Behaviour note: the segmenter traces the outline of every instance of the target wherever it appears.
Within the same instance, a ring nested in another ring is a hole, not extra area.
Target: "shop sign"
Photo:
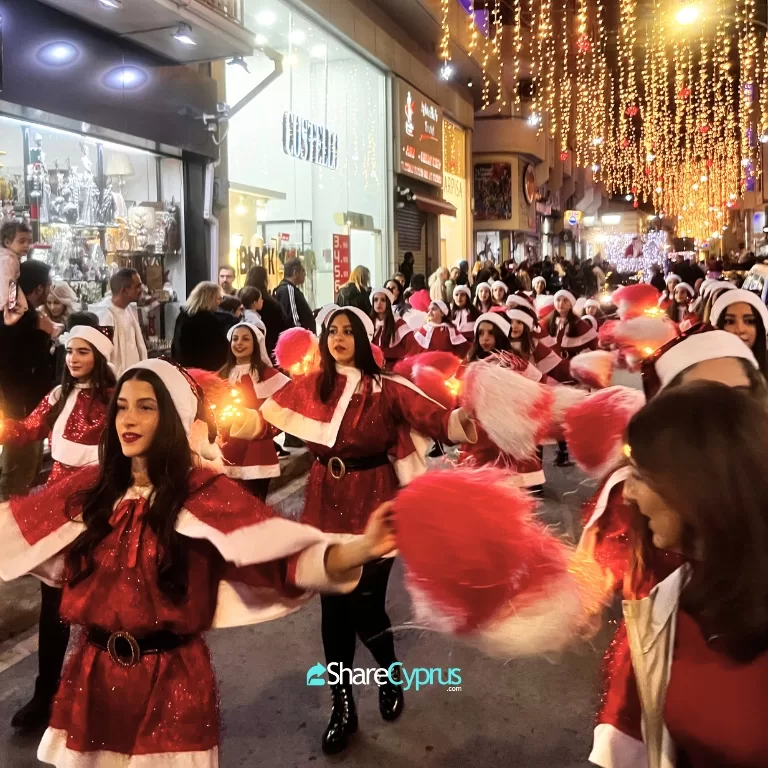
[[[442,111],[435,103],[403,81],[396,80],[396,133],[398,144],[398,172],[424,181],[429,184],[440,187],[443,180],[443,120]]]
[[[290,112],[285,112],[283,118],[283,148],[285,153],[297,159],[306,161],[336,170],[338,162],[338,135],[326,127]]]
[[[350,273],[350,237],[347,235],[341,235],[333,234],[333,263],[334,297],[338,294],[339,289],[349,281]]]
[[[288,233],[280,233],[280,240],[285,242],[290,241],[290,234]]]
[[[565,220],[568,225],[574,227],[578,225],[581,220],[583,215],[581,211],[573,210],[567,210],[565,213]]]

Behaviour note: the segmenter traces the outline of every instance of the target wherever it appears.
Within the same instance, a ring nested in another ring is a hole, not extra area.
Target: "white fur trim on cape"
[[[594,327],[590,322],[590,328],[578,337],[571,337],[566,334],[564,334],[560,344],[563,349],[570,348],[576,348],[588,345],[594,340],[598,338],[598,334],[595,323]]]
[[[584,531],[592,527],[603,514],[605,512],[610,494],[616,485],[627,480],[630,477],[632,470],[630,466],[625,466],[616,470],[608,479],[604,485],[596,501],[592,514],[584,527]]]
[[[290,379],[278,371],[274,372],[268,379],[260,380],[257,373],[251,371],[251,367],[246,364],[234,366],[230,373],[228,379],[231,384],[236,384],[246,375],[250,376],[256,396],[261,400],[265,400],[291,381]]]
[[[602,768],[648,768],[648,754],[644,743],[632,737],[610,724],[606,723],[600,723],[594,729],[592,749],[588,758],[589,762]]]
[[[80,752],[67,748],[67,730],[49,728],[45,731],[37,752],[37,759],[47,764],[54,765],[58,768],[219,768],[218,747],[204,751],[159,753],[135,755],[126,755],[112,751],[102,750]]]
[[[456,329],[453,325],[445,323],[440,324],[439,326],[429,321],[423,327],[425,334],[419,330],[414,333],[414,337],[421,347],[428,350],[430,344],[434,329],[443,325],[447,327],[449,331],[449,335],[452,345],[456,346],[467,343],[466,338],[460,333]]]
[[[81,467],[98,463],[98,445],[88,445],[68,440],[64,436],[65,429],[76,404],[81,388],[76,388],[71,391],[63,408],[56,420],[52,430],[51,441],[51,456],[53,460],[66,465],[76,467]],[[49,401],[53,406],[61,397],[61,387],[57,387],[49,396]]]
[[[224,466],[224,474],[231,479],[240,480],[263,479],[277,477],[281,475],[279,462],[278,464],[239,466],[229,465]]]

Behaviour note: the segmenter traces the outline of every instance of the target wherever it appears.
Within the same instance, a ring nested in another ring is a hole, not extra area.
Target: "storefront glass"
[[[450,121],[444,120],[443,129],[443,200],[456,207],[456,216],[441,215],[440,220],[441,244],[441,265],[449,268],[457,265],[460,260],[469,260],[466,252],[467,232],[466,197],[465,131]]]
[[[333,235],[350,235],[350,267],[368,266],[374,285],[386,279],[388,197],[386,161],[387,136],[385,78],[382,72],[320,28],[277,0],[246,0],[246,26],[259,32],[258,42],[265,48],[244,60],[246,66],[228,65],[226,75],[226,100],[232,107],[275,69],[270,56],[283,56],[283,72],[231,120],[228,137],[230,262],[238,268],[240,285],[250,265],[262,263],[268,270],[273,288],[280,280],[285,259],[300,254],[308,270],[304,291],[311,304],[318,306],[333,300]]]
[[[167,277],[177,293],[184,299],[185,279],[182,234],[183,177],[181,160],[59,129],[0,115],[0,146],[3,152],[0,174],[0,195],[4,218],[23,216],[32,224],[36,247],[30,256],[51,263],[53,280],[66,280],[85,303],[96,303],[102,298],[110,275],[118,267],[131,265],[138,269],[151,292],[161,301],[171,299],[163,291]]]

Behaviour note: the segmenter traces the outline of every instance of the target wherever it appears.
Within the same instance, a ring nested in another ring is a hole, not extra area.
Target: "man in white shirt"
[[[111,298],[99,311],[99,318],[101,325],[115,327],[115,332],[113,341],[114,349],[111,360],[117,371],[118,378],[125,369],[138,362],[147,359],[148,355],[135,304],[142,292],[142,281],[137,271],[129,268],[121,268],[110,279]]]

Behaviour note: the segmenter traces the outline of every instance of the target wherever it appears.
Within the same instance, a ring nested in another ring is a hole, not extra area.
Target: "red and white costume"
[[[279,433],[260,419],[257,427],[259,432],[253,437],[249,418],[244,425],[238,425],[239,429],[230,429],[225,432],[225,441],[222,447],[222,455],[225,462],[225,474],[233,479],[248,480],[276,477],[280,476],[280,466],[273,439]],[[265,400],[291,381],[287,377],[272,367],[266,367],[260,380],[257,371],[251,369],[251,364],[235,365],[229,375],[229,383],[239,391],[243,408],[258,412]]]
[[[417,354],[421,349],[414,337],[414,333],[402,317],[395,315],[394,320],[395,327],[393,336],[388,345],[383,344],[384,321],[377,319],[373,322],[375,328],[372,343],[382,349],[388,371],[399,361],[409,355]]]
[[[450,352],[459,357],[465,356],[469,347],[469,343],[463,334],[458,331],[454,326],[448,323],[435,324],[430,321],[414,334],[415,340],[423,351],[439,351]]]
[[[457,331],[464,337],[466,341],[471,342],[474,337],[475,321],[468,309],[458,309],[453,320],[453,323]]]
[[[61,615],[69,622],[112,632],[125,631],[139,638],[160,628],[193,637],[173,651],[143,655],[136,666],[124,669],[105,651],[84,640],[77,646],[64,671],[49,725],[38,750],[38,760],[63,768],[111,768],[118,765],[130,768],[217,768],[219,733],[216,682],[202,633],[212,628],[256,623],[280,617],[298,608],[312,595],[305,590],[350,591],[356,583],[330,584],[323,564],[329,541],[316,529],[275,516],[271,509],[230,480],[203,469],[191,471],[189,494],[175,526],[188,550],[188,592],[182,603],[173,603],[157,586],[158,539],[147,521],[149,488],[130,488],[116,505],[110,519],[111,531],[95,549],[95,571],[74,586],[67,584],[63,556],[68,546],[85,530],[78,508],[66,503],[76,492],[92,487],[98,476],[98,468],[87,468],[37,494],[0,505],[0,576],[7,580],[29,573],[63,586]]]
[[[557,317],[557,332],[555,338],[556,344],[569,359],[574,357],[581,352],[598,349],[598,331],[592,323],[582,317],[572,327],[565,319]]]
[[[346,534],[361,534],[371,513],[379,504],[392,498],[399,487],[425,471],[424,454],[429,444],[424,435],[445,443],[468,441],[476,436],[467,434],[461,426],[456,411],[451,412],[426,396],[410,382],[399,376],[383,374],[379,382],[362,374],[357,368],[337,366],[336,386],[328,402],[322,403],[318,393],[320,371],[297,378],[262,405],[262,415],[277,428],[302,439],[320,460],[314,462],[310,471],[302,520],[327,532]],[[335,479],[323,462],[337,456],[341,461],[387,455],[390,459],[372,468],[347,472],[343,478]]]

